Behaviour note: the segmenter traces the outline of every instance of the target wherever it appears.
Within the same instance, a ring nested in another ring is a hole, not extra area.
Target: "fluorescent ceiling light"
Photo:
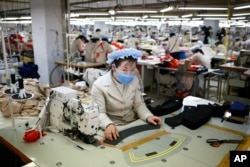
[[[116,13],[114,9],[110,10],[109,11],[110,16],[111,15],[115,15],[115,13]]]
[[[147,10],[141,10],[137,11],[117,11],[117,13],[157,13],[157,11],[151,10],[153,11]]]
[[[241,16],[250,15],[250,13],[242,13],[238,14],[233,14],[233,16]]]
[[[145,18],[147,19],[142,19],[140,20],[147,21],[159,21],[159,19]]]
[[[23,16],[18,19],[31,19],[31,17],[30,16],[26,16],[26,17]]]
[[[183,18],[192,17],[194,15],[192,14],[188,14],[180,16]]]
[[[141,18],[145,19],[148,18],[148,15],[145,15]]]
[[[193,21],[200,20],[202,20],[202,18],[198,17],[200,18],[192,18]]]
[[[173,10],[173,9],[172,5],[171,7],[168,7],[160,10],[160,12],[165,12]]]
[[[112,18],[108,17],[103,18],[97,17],[89,17],[86,19],[93,20],[110,20]]]
[[[211,8],[207,7],[209,8],[203,7],[180,7],[177,9],[186,10],[229,10],[226,8]]]
[[[185,20],[186,21],[191,19],[189,18],[169,18],[170,21],[181,21]]]
[[[250,8],[250,5],[246,5],[242,6],[234,7],[235,10],[246,9],[246,8]]]
[[[208,16],[209,17],[224,17],[225,15],[225,17],[229,15],[225,14],[199,14],[196,16],[204,17]]]
[[[89,13],[76,13],[79,15],[85,15],[86,16],[93,15],[98,16],[96,15],[101,16],[109,15],[109,13],[104,12],[106,13],[102,12],[104,13],[98,12],[100,13],[96,12],[92,13],[88,12]]]
[[[212,18],[206,17],[208,18],[204,18],[204,20],[227,20],[227,18]]]
[[[233,17],[230,19],[235,20],[245,19],[247,17]]]
[[[11,20],[9,21],[6,20],[1,22],[2,23],[8,23],[12,24],[10,23],[19,24],[29,24],[32,22],[30,20],[26,20],[18,21]]]
[[[70,17],[78,17],[80,15],[75,13],[70,13]]]
[[[4,18],[4,20],[17,20],[19,18],[15,17],[8,17]]]
[[[172,16],[164,15],[152,15],[149,17],[154,18],[178,18],[178,16],[174,16],[170,15]]]
[[[129,16],[123,16],[125,17],[121,16],[119,17],[115,17],[118,19],[139,19],[139,17]]]

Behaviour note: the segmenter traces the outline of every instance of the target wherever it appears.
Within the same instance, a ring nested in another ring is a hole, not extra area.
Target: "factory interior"
[[[165,166],[178,167],[182,166],[203,167],[247,167],[250,161],[250,6],[249,0],[212,0],[208,1],[194,0],[31,0],[0,0],[0,162],[0,166],[17,167],[50,167],[54,166],[73,167],[89,166],[96,167],[126,167],[131,166],[142,167]]]

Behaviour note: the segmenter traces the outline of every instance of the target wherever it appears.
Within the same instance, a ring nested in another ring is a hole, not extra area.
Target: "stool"
[[[205,79],[205,84],[206,88],[205,93],[205,98],[208,99],[212,97],[216,97],[216,100],[221,101],[222,81],[224,74],[225,73],[221,70],[216,70],[216,71],[209,73],[209,74]],[[211,96],[210,93],[211,88],[216,88],[216,94],[215,96]],[[211,84],[212,79],[213,80],[218,82],[214,85]]]

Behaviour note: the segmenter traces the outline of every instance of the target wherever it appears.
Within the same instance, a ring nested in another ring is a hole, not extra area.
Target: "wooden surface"
[[[244,72],[250,69],[250,68],[245,67],[241,66],[236,66],[232,63],[225,63],[227,64],[223,64],[218,67],[226,70],[229,70],[239,72]]]
[[[243,73],[246,77],[250,78],[250,69],[249,69]]]
[[[105,65],[101,63],[85,62],[80,62],[76,64],[77,63],[69,63],[69,64],[65,62],[60,62],[56,61],[55,64],[62,66],[65,66],[78,68],[82,69],[91,68],[103,67]]]

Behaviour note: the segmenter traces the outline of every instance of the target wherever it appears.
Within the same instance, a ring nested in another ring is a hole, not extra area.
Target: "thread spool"
[[[23,79],[21,78],[18,79],[19,89],[24,89]]]

